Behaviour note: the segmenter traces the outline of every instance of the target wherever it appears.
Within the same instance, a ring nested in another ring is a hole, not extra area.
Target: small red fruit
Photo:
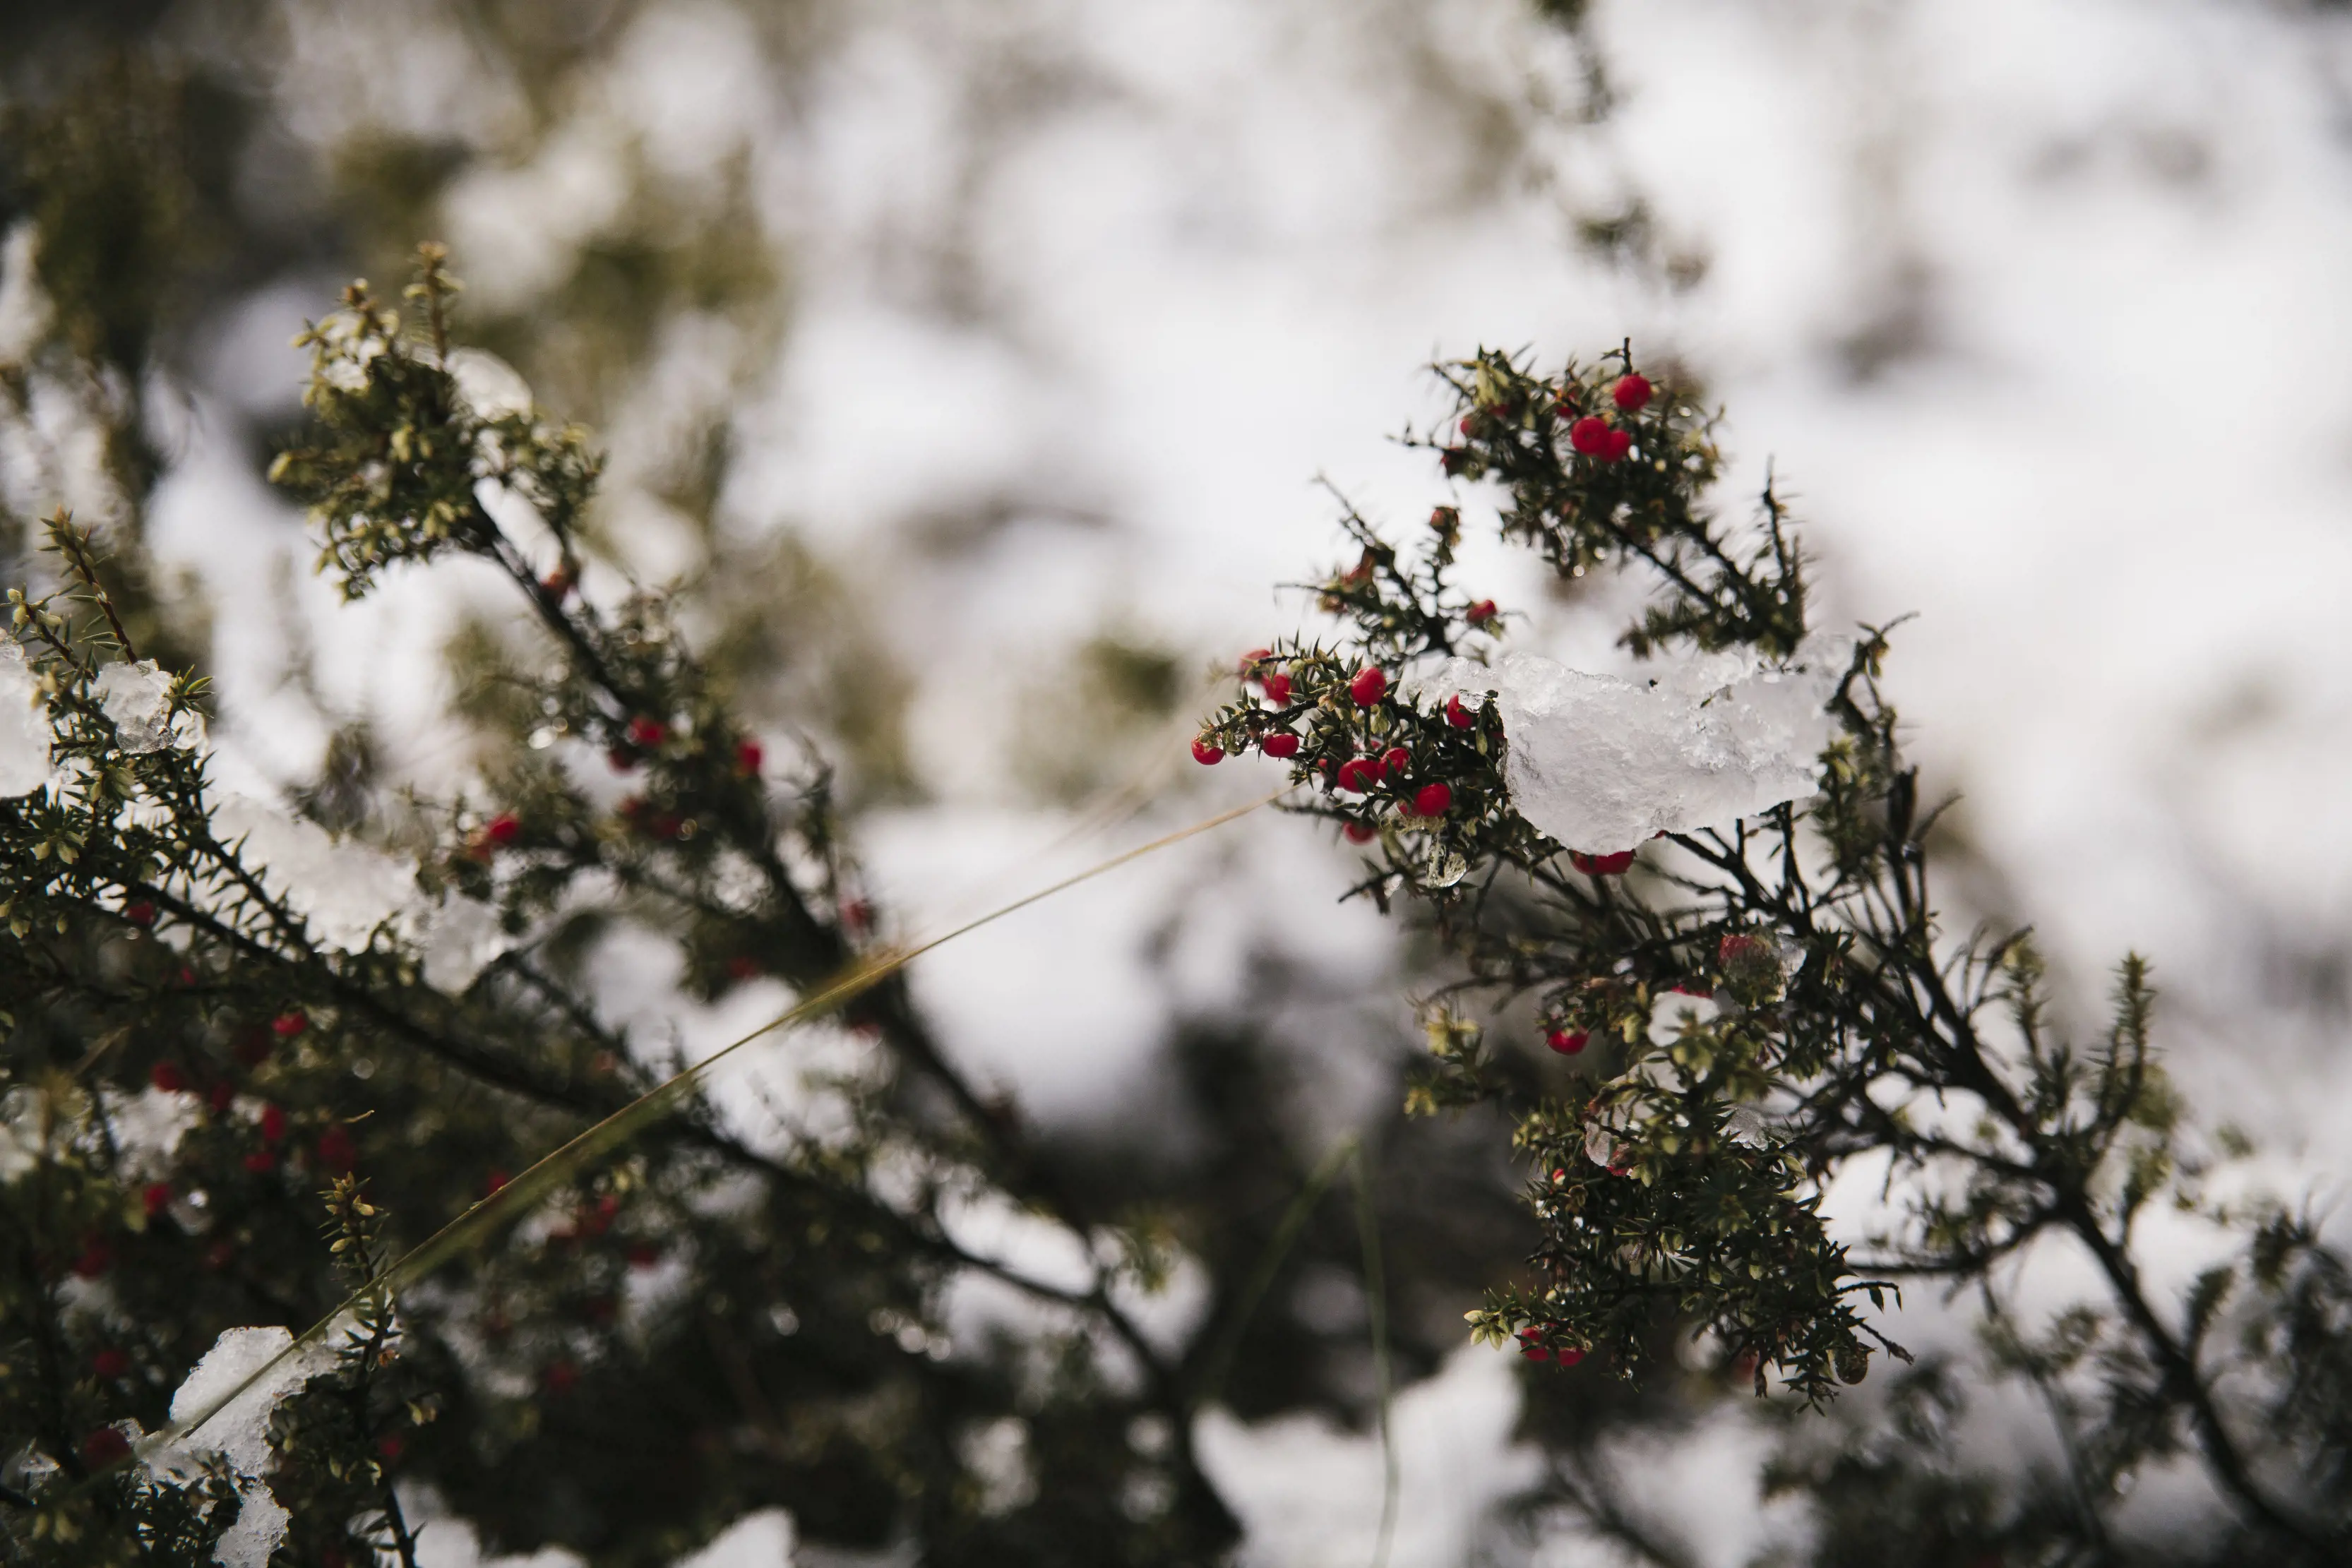
[[[1645,406],[1652,398],[1653,385],[1645,377],[1633,372],[1619,380],[1612,390],[1612,397],[1616,408],[1628,413],[1637,412]]]
[[[1337,775],[1337,787],[1342,790],[1360,792],[1368,789],[1380,778],[1377,759],[1366,758],[1351,758],[1341,763]]]
[[[1286,706],[1290,700],[1293,682],[1289,675],[1279,673],[1266,674],[1263,682],[1264,692],[1268,702],[1276,706]]]
[[[1412,802],[1413,814],[1425,818],[1433,818],[1444,815],[1452,804],[1453,791],[1448,784],[1438,782],[1423,786],[1415,793]]]
[[[1586,1352],[1575,1349],[1563,1349],[1556,1353],[1555,1360],[1562,1368],[1575,1366],[1585,1358]]]
[[[608,762],[614,772],[626,773],[632,771],[637,764],[637,758],[625,747],[614,747],[607,752]]]
[[[739,771],[747,775],[755,775],[760,772],[764,758],[763,747],[757,739],[745,738],[738,742],[735,750],[736,766]]]
[[[629,1245],[625,1255],[627,1262],[632,1268],[647,1269],[656,1266],[660,1260],[659,1249],[649,1243],[639,1242]]]
[[[105,1273],[111,1266],[112,1260],[111,1249],[104,1241],[93,1239],[86,1242],[83,1250],[71,1265],[72,1271],[82,1279],[95,1279]]]
[[[173,1190],[169,1183],[156,1182],[145,1186],[141,1193],[144,1214],[151,1219],[156,1217],[167,1208],[172,1199]]]
[[[839,908],[839,916],[843,927],[853,935],[864,932],[868,926],[871,917],[871,908],[864,899],[851,898],[842,903]]]
[[[1548,1349],[1538,1344],[1529,1344],[1523,1346],[1522,1354],[1525,1358],[1532,1362],[1541,1363],[1549,1362],[1552,1358],[1552,1353]]]
[[[1343,834],[1349,841],[1360,845],[1373,841],[1377,837],[1376,830],[1370,826],[1360,822],[1349,821],[1343,826]]]
[[[156,1089],[167,1092],[184,1092],[187,1088],[186,1078],[177,1064],[168,1061],[155,1062],[150,1069],[150,1082]]]
[[[1444,711],[1448,723],[1455,728],[1471,728],[1475,724],[1475,716],[1464,706],[1461,695],[1457,693],[1449,698]]]
[[[269,1150],[257,1150],[245,1155],[242,1164],[247,1172],[257,1175],[267,1174],[275,1168],[277,1162],[277,1155]]]
[[[226,1081],[215,1082],[208,1092],[208,1103],[212,1111],[216,1114],[225,1114],[232,1106],[235,1097],[234,1086]]]
[[[261,1025],[249,1025],[240,1030],[232,1052],[238,1061],[247,1067],[257,1066],[268,1058],[272,1049],[270,1030]]]
[[[1621,429],[1612,429],[1606,433],[1603,446],[1600,455],[1604,462],[1614,463],[1624,459],[1632,450],[1633,441],[1630,434]]]
[[[1496,602],[1490,599],[1477,601],[1471,605],[1466,612],[1466,617],[1473,624],[1482,624],[1495,619],[1498,612]]]
[[[1239,674],[1245,679],[1256,678],[1255,673],[1256,666],[1273,657],[1271,650],[1265,648],[1255,648],[1242,655],[1238,664]]]
[[[377,1450],[382,1458],[388,1462],[398,1462],[404,1451],[404,1440],[397,1434],[387,1434],[377,1441]]]
[[[300,1036],[310,1027],[307,1014],[299,1009],[292,1009],[275,1018],[270,1026],[273,1033],[280,1040],[291,1040]]]
[[[130,1441],[121,1430],[111,1426],[96,1429],[88,1435],[82,1443],[82,1454],[86,1462],[94,1469],[108,1468],[128,1458],[131,1452]]]
[[[639,716],[630,720],[625,730],[625,737],[631,745],[640,749],[649,750],[659,747],[667,739],[668,733],[667,727],[660,720],[646,716]]]
[[[1276,731],[1265,736],[1260,745],[1265,755],[1278,758],[1289,758],[1300,750],[1301,739],[1297,734],[1287,731]]]
[[[509,1175],[504,1169],[493,1167],[486,1176],[483,1188],[485,1197],[494,1195],[506,1186],[510,1179]]]
[[[282,1142],[288,1130],[287,1117],[282,1109],[274,1104],[264,1106],[259,1118],[259,1130],[265,1142],[273,1145]]]
[[[1553,1051],[1566,1055],[1580,1053],[1589,1042],[1588,1031],[1555,1029],[1547,1032],[1546,1042]]]
[[[341,1174],[349,1172],[355,1162],[357,1151],[355,1142],[347,1128],[339,1124],[331,1127],[322,1134],[317,1146],[317,1153],[320,1165],[332,1173]]]
[[[1587,455],[1597,455],[1603,452],[1607,444],[1609,426],[1597,416],[1586,415],[1570,423],[1569,434],[1571,446],[1576,453]]]
[[[152,926],[156,918],[156,906],[151,902],[144,900],[137,900],[125,904],[122,909],[123,917],[131,924],[142,928]]]
[[[559,1395],[569,1392],[578,1382],[578,1368],[569,1360],[559,1360],[549,1364],[542,1373],[542,1383],[549,1392]]]
[[[1718,947],[1718,961],[1728,967],[1762,956],[1766,951],[1763,943],[1754,936],[1743,932],[1726,935],[1720,941]]]
[[[483,829],[483,836],[488,843],[498,846],[509,845],[520,837],[521,831],[520,821],[512,813],[501,813],[489,821]]]
[[[1591,876],[1620,875],[1626,872],[1633,862],[1634,852],[1629,850],[1598,856],[1571,852],[1570,858],[1574,868]]]
[[[1205,736],[1195,739],[1192,744],[1192,753],[1196,762],[1205,766],[1214,766],[1222,760],[1224,755],[1223,748],[1214,745]]]
[[[1351,698],[1358,706],[1369,707],[1379,702],[1387,691],[1388,682],[1385,674],[1374,666],[1360,670],[1350,681],[1349,688]]]
[[[549,572],[542,580],[542,586],[546,592],[560,603],[568,597],[575,585],[574,580],[569,570],[560,566]]]
[[[123,1376],[130,1368],[130,1356],[119,1348],[109,1347],[99,1351],[92,1356],[90,1364],[92,1372],[100,1379],[110,1381]]]
[[[729,959],[726,966],[726,971],[730,977],[740,981],[753,978],[761,973],[761,967],[757,960],[748,956],[739,955]]]
[[[1382,753],[1381,759],[1383,773],[1401,775],[1410,768],[1412,761],[1411,753],[1402,747],[1393,747]]]

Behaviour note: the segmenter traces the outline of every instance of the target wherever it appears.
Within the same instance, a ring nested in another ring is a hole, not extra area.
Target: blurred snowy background
[[[1597,0],[1580,38],[1520,0],[896,0],[366,6],[292,0],[269,7],[166,9],[181,48],[222,50],[266,108],[222,178],[278,260],[225,287],[171,389],[152,543],[191,595],[238,601],[211,623],[222,742],[257,790],[317,775],[337,731],[364,719],[388,776],[446,786],[467,766],[440,648],[478,600],[444,571],[346,612],[310,577],[299,518],[260,484],[255,453],[291,416],[303,362],[285,343],[362,259],[388,282],[407,244],[444,237],[492,344],[613,448],[610,549],[654,580],[782,550],[830,583],[856,661],[818,665],[866,810],[862,840],[886,904],[918,930],[1265,786],[1251,767],[1175,768],[1209,668],[1302,621],[1294,582],[1336,554],[1325,476],[1378,519],[1413,524],[1445,486],[1385,437],[1435,408],[1423,362],[1487,343],[1588,357],[1626,338],[1727,407],[1738,506],[1770,465],[1804,522],[1831,621],[1902,616],[1890,681],[1934,782],[1960,791],[1957,916],[2032,919],[2086,1018],[2125,947],[2153,956],[2174,1068],[2203,1117],[2253,1131],[2277,1190],[2337,1192],[2352,1133],[2343,1030],[2352,962],[2352,24],[2336,9],[2236,0]],[[924,961],[917,987],[963,1058],[1047,1124],[1101,1138],[1175,1136],[1151,1111],[1176,1020],[1263,1004],[1266,970],[1288,973],[1281,1027],[1325,1086],[1301,1102],[1321,1142],[1387,1107],[1369,1055],[1404,1027],[1399,940],[1367,910],[1331,907],[1348,863],[1301,824],[1261,817],[1009,921]],[[1513,1443],[1520,1382],[1501,1356],[1466,1351],[1402,1400],[1400,1565],[1504,1551],[1490,1510],[1536,1463]],[[1375,1447],[1306,1416],[1253,1427],[1217,1416],[1202,1441],[1266,1564],[1362,1562],[1380,1511]],[[1711,1564],[1741,1562],[1797,1522],[1756,1501],[1766,1431],[1730,1408],[1717,1422],[1614,1455],[1617,1481]],[[1617,617],[1492,550],[1475,575],[1556,657],[1605,662]],[[716,1041],[773,1002],[751,994],[683,1023],[658,953],[614,966],[614,1005]],[[1152,690],[1127,729],[1100,719],[1089,692],[1109,671]],[[1094,810],[1106,789],[1139,781],[1155,803],[1133,819]],[[1900,1337],[1959,1334],[1927,1299]],[[1564,1564],[1593,1550],[1568,1533],[1536,1549]],[[723,475],[712,494],[681,496],[686,469]],[[2061,1265],[2027,1300],[2064,1298]]]

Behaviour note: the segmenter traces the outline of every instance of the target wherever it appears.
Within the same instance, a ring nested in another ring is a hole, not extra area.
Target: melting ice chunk
[[[151,660],[137,663],[119,662],[106,664],[94,683],[100,708],[115,726],[123,750],[136,755],[156,752],[175,738],[170,704],[173,675]]]
[[[0,798],[19,797],[43,786],[51,776],[49,752],[51,734],[36,680],[15,643],[0,640]]]
[[[1723,827],[1815,790],[1819,755],[1832,737],[1835,722],[1825,707],[1847,665],[1843,646],[1826,640],[1809,645],[1789,669],[1766,668],[1750,655],[1730,653],[1703,655],[1667,668],[1650,685],[1573,670],[1537,654],[1511,653],[1492,668],[1455,658],[1424,689],[1442,698],[1456,692],[1495,693],[1508,745],[1506,780],[1514,809],[1535,828],[1566,847],[1595,854],[1632,849],[1657,833]]]

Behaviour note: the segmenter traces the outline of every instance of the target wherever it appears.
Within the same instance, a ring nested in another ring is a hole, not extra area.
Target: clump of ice
[[[199,1102],[194,1095],[150,1087],[129,1096],[103,1091],[101,1099],[113,1145],[124,1173],[135,1180],[155,1180],[167,1176],[180,1142],[197,1124]]]
[[[94,683],[100,709],[115,726],[122,750],[133,754],[149,754],[183,738],[170,705],[173,676],[152,660],[136,663],[118,662],[106,665]]]
[[[248,797],[232,794],[220,802],[215,815],[215,831],[223,842],[235,846],[242,841],[240,858],[271,893],[305,915],[320,940],[347,951],[364,948],[375,930],[387,921],[410,922],[419,901],[413,866],[364,844],[333,838],[325,829]]]
[[[51,778],[50,749],[51,733],[37,684],[16,643],[0,638],[0,798],[20,797],[42,787]]]
[[[1654,998],[1646,1034],[1651,1043],[1663,1049],[1676,1044],[1686,1031],[1710,1025],[1722,1016],[1726,1009],[1715,998],[1669,990]]]
[[[1513,653],[1491,668],[1461,658],[1450,662],[1426,687],[1441,699],[1458,692],[1495,694],[1508,745],[1506,781],[1515,810],[1534,827],[1567,848],[1605,854],[1635,847],[1657,833],[1724,827],[1816,789],[1819,755],[1831,739],[1835,722],[1825,707],[1846,667],[1839,643],[1811,643],[1789,668],[1766,668],[1751,655],[1731,653],[1701,655],[1666,668],[1649,685],[1578,671],[1538,655]]]
[[[431,917],[428,931],[423,942],[423,976],[428,985],[455,996],[467,989],[486,967],[514,946],[514,938],[500,927],[496,911],[487,904],[454,894]]]
[[[148,1446],[141,1459],[152,1479],[172,1484],[192,1479],[205,1457],[217,1454],[236,1476],[241,1503],[238,1518],[215,1543],[215,1558],[226,1568],[263,1568],[286,1534],[289,1517],[261,1477],[273,1459],[268,1436],[270,1420],[278,1405],[336,1364],[331,1333],[277,1360],[293,1345],[293,1335],[284,1327],[243,1327],[226,1330],[174,1392],[169,1413],[174,1425],[201,1421],[173,1441]],[[264,1374],[231,1399],[230,1393],[257,1372]]]

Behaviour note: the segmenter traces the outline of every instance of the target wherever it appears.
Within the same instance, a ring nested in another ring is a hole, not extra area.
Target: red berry
[[[92,1372],[100,1379],[110,1381],[121,1377],[128,1372],[131,1364],[129,1355],[121,1349],[110,1347],[99,1351],[92,1356],[90,1364]]]
[[[155,1062],[151,1068],[150,1080],[153,1086],[160,1091],[175,1093],[185,1092],[187,1086],[184,1075],[175,1063],[166,1061]]]
[[[521,831],[520,821],[512,813],[501,813],[489,821],[483,829],[483,836],[490,844],[502,846],[512,843],[520,837]]]
[[[1571,1367],[1581,1362],[1587,1353],[1575,1349],[1563,1349],[1556,1353],[1555,1358],[1558,1364],[1563,1367]]]
[[[1460,474],[1466,465],[1468,455],[1464,448],[1456,447],[1448,447],[1442,450],[1440,455],[1442,471],[1450,476]]]
[[[578,1382],[578,1370],[572,1363],[567,1360],[559,1360],[549,1364],[542,1373],[542,1383],[550,1392],[560,1395],[570,1391]]]
[[[1192,753],[1196,762],[1205,766],[1214,766],[1223,759],[1224,753],[1221,747],[1213,745],[1205,736],[1195,739],[1192,744]]]
[[[1496,602],[1490,599],[1477,601],[1470,606],[1466,612],[1466,618],[1473,623],[1483,623],[1496,618],[1497,609]]]
[[[1622,875],[1633,863],[1634,852],[1629,850],[1603,855],[1591,855],[1571,851],[1570,858],[1576,870],[1592,876]]]
[[[1257,648],[1245,653],[1239,661],[1239,673],[1245,679],[1255,678],[1254,673],[1257,665],[1274,657],[1270,649]]]
[[[483,1188],[485,1197],[496,1194],[509,1182],[509,1176],[504,1169],[493,1167],[486,1176]]]
[[[215,1114],[224,1114],[231,1108],[235,1098],[235,1087],[225,1080],[215,1083],[208,1092],[208,1103]]]
[[[282,1109],[274,1104],[264,1106],[259,1120],[259,1130],[265,1142],[273,1145],[283,1141],[288,1129],[287,1118]]]
[[[1637,412],[1645,406],[1651,399],[1653,392],[1652,383],[1643,376],[1634,372],[1620,379],[1612,390],[1612,400],[1616,407],[1628,413]]]
[[[839,907],[839,918],[844,928],[854,935],[863,932],[868,925],[871,916],[870,907],[864,899],[852,898],[842,903]]]
[[[71,1265],[72,1271],[82,1279],[95,1279],[105,1273],[111,1267],[112,1258],[110,1249],[104,1241],[93,1239],[86,1243],[83,1250]]]
[[[387,1462],[397,1462],[404,1451],[404,1440],[396,1434],[387,1434],[377,1442],[378,1454]]]
[[[1260,745],[1265,755],[1278,758],[1287,758],[1296,755],[1300,748],[1301,739],[1297,734],[1287,731],[1276,731],[1265,736]]]
[[[1342,831],[1349,841],[1359,844],[1370,843],[1377,835],[1375,829],[1364,823],[1350,821],[1345,824]]]
[[[277,1162],[277,1155],[269,1150],[258,1150],[245,1155],[242,1164],[247,1172],[257,1175],[267,1174],[275,1168]]]
[[[299,1036],[310,1027],[307,1013],[295,1009],[280,1015],[271,1022],[271,1030],[278,1039],[290,1040]]]
[[[615,772],[625,773],[634,770],[638,759],[633,753],[623,747],[614,747],[607,752],[609,765]]]
[[[729,977],[739,981],[753,978],[761,973],[761,967],[755,959],[748,956],[740,955],[730,958],[725,966]]]
[[[1449,698],[1444,711],[1447,721],[1451,726],[1459,728],[1472,727],[1475,722],[1475,716],[1464,706],[1461,695],[1457,693]]]
[[[240,1030],[233,1052],[237,1061],[247,1067],[257,1066],[270,1056],[272,1047],[270,1031],[261,1025],[248,1025]]]
[[[130,923],[142,928],[152,926],[156,919],[156,906],[151,902],[144,900],[137,900],[125,904],[122,909],[123,917]]]
[[[1605,449],[1610,427],[1597,416],[1586,415],[1570,423],[1569,434],[1571,446],[1576,453],[1596,456]]]
[[[354,1140],[347,1128],[339,1124],[329,1127],[321,1136],[317,1146],[317,1153],[320,1165],[331,1173],[341,1174],[350,1171],[355,1161],[357,1152]]]
[[[1386,674],[1376,667],[1368,667],[1361,670],[1350,680],[1349,688],[1351,698],[1358,706],[1369,707],[1379,702],[1386,692],[1388,684]]]
[[[1293,685],[1291,676],[1284,674],[1276,673],[1267,674],[1263,681],[1264,693],[1268,702],[1276,706],[1286,705],[1289,702]]]
[[[1423,786],[1415,793],[1412,802],[1413,813],[1419,817],[1433,818],[1444,815],[1452,804],[1453,791],[1448,784],[1438,782]]]
[[[167,1208],[172,1199],[173,1192],[171,1185],[163,1181],[145,1185],[142,1193],[142,1208],[146,1216],[152,1219]]]
[[[646,716],[639,716],[630,720],[625,730],[625,737],[631,745],[640,749],[649,750],[659,747],[667,739],[668,733],[667,726],[661,721]]]
[[[94,1469],[105,1469],[130,1457],[131,1446],[123,1432],[113,1427],[105,1427],[94,1430],[86,1437],[82,1445],[82,1454],[86,1462]]]
[[[1337,775],[1337,786],[1339,789],[1359,792],[1366,790],[1379,779],[1377,759],[1363,758],[1351,758],[1341,763]]]
[[[763,747],[757,739],[745,738],[738,742],[735,750],[736,765],[739,771],[747,775],[755,775],[760,772],[764,758]]]
[[[639,1242],[629,1245],[625,1254],[626,1260],[631,1267],[640,1269],[648,1269],[657,1265],[660,1260],[660,1254],[657,1249],[649,1243]]]
[[[1607,432],[1601,455],[1603,461],[1612,463],[1620,461],[1626,457],[1632,449],[1633,442],[1631,434],[1621,429],[1612,429]]]
[[[1541,1363],[1552,1360],[1552,1353],[1548,1349],[1538,1344],[1528,1344],[1523,1347],[1522,1354],[1525,1358],[1532,1362]]]
[[[1566,1055],[1580,1053],[1587,1045],[1589,1039],[1587,1031],[1555,1029],[1549,1031],[1546,1037],[1546,1043],[1553,1051]]]
[[[1763,943],[1754,936],[1744,933],[1733,933],[1723,936],[1718,946],[1718,961],[1727,967],[1763,956],[1766,950]]]
[[[1410,768],[1412,761],[1410,751],[1402,747],[1392,747],[1381,755],[1381,762],[1384,774],[1394,774],[1401,775]]]

